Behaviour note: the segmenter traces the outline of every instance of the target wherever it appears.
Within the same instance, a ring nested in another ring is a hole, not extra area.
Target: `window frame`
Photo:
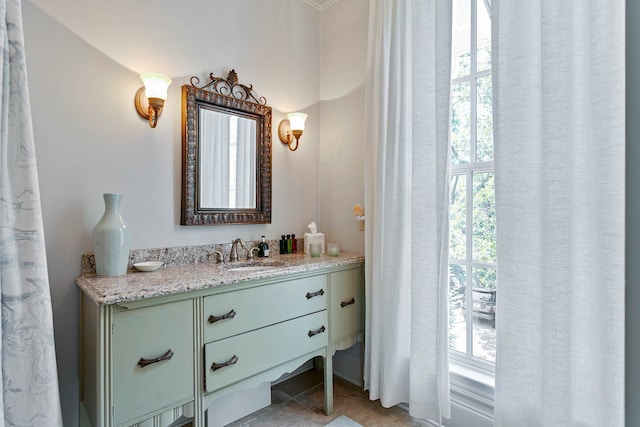
[[[474,261],[473,256],[473,180],[474,174],[485,173],[493,173],[495,180],[494,160],[489,161],[477,162],[478,79],[492,75],[492,66],[477,72],[477,62],[478,4],[482,3],[490,12],[490,2],[486,0],[469,0],[470,6],[470,55],[469,74],[451,79],[452,95],[454,85],[469,83],[469,118],[470,128],[469,163],[451,164],[451,179],[456,175],[465,177],[466,188],[465,215],[465,259],[448,258],[449,265],[458,264],[466,270],[465,293],[465,299],[466,307],[473,307],[473,269],[477,267],[491,268],[497,271],[497,262],[490,262]],[[474,323],[473,316],[467,316],[465,324],[466,330],[466,353],[450,348],[449,353],[452,364],[452,392],[455,385],[464,389],[474,388],[484,397],[492,399],[495,369],[495,363],[473,356],[474,341],[473,330]],[[473,371],[473,375],[468,374]]]

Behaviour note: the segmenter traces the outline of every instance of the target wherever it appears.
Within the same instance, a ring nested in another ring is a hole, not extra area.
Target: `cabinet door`
[[[327,330],[327,315],[326,310],[225,339],[213,342],[205,345],[205,372],[206,392],[212,392],[218,390],[228,385],[244,379],[328,345]]]
[[[214,295],[204,298],[204,336],[205,342],[214,341],[311,313],[327,309],[328,290],[326,274],[293,280]]]
[[[338,272],[331,273],[329,278],[330,282],[330,293],[331,317],[330,338],[332,342],[354,334],[363,329],[364,297],[364,276],[362,267]]]
[[[194,354],[193,317],[193,302],[189,300],[176,302],[115,313],[113,317],[112,340],[112,371],[114,424],[119,425],[125,421],[134,419],[179,402],[193,398],[194,390],[194,375],[193,358]],[[143,367],[138,363],[142,360],[142,364],[153,362]],[[165,355],[164,360],[152,361]],[[170,349],[172,353],[171,358],[167,353]]]

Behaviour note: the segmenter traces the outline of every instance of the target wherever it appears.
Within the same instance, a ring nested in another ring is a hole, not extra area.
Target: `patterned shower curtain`
[[[53,325],[41,208],[26,70],[21,4],[21,0],[0,0],[0,33],[2,49],[2,70],[0,134],[0,297],[2,320],[0,324],[0,354],[2,397],[0,404],[0,426],[62,426],[55,354]]]

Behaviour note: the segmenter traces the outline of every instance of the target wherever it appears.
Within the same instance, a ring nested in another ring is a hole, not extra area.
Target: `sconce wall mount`
[[[288,118],[281,121],[278,128],[278,134],[282,143],[287,145],[290,151],[296,151],[299,144],[299,140],[303,133],[306,119],[308,115],[304,113],[291,113],[287,115]],[[294,140],[296,145],[292,148]]]
[[[136,93],[134,100],[136,110],[141,117],[148,121],[151,128],[155,128],[159,117],[162,111],[167,95],[167,90],[172,80],[168,77],[161,74],[153,73],[143,73],[140,76],[144,84]]]

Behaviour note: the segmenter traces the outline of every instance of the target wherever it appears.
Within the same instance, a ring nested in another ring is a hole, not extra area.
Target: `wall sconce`
[[[279,125],[278,134],[281,141],[288,146],[289,150],[293,151],[297,150],[300,138],[304,131],[305,121],[308,116],[307,114],[298,112],[287,114],[287,119],[282,120]],[[295,137],[295,148],[292,148],[292,144]]]
[[[172,81],[169,77],[155,73],[144,73],[139,75],[144,84],[137,92],[135,96],[135,108],[139,115],[149,121],[150,128],[155,128],[157,123],[158,118],[162,111],[167,95],[167,90]]]

